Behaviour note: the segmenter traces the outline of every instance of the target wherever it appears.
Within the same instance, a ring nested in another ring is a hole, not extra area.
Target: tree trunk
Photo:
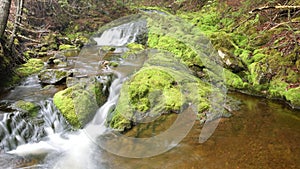
[[[15,0],[17,8],[15,14],[15,18],[14,25],[10,40],[8,44],[8,48],[11,49],[12,46],[18,30],[16,29],[18,29],[18,25],[22,24],[21,23],[22,14],[23,8],[23,0]]]
[[[0,39],[2,39],[4,32],[5,31],[8,18],[10,10],[11,0],[0,0]]]

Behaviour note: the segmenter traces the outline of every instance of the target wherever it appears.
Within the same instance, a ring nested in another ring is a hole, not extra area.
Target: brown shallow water
[[[169,169],[216,169],[220,168],[237,169],[259,168],[263,169],[268,168],[285,169],[300,168],[300,111],[294,111],[282,104],[270,101],[266,99],[253,97],[235,93],[229,95],[236,98],[244,101],[240,110],[235,112],[231,118],[226,118],[221,120],[215,132],[209,140],[202,144],[198,143],[198,139],[201,129],[200,124],[195,124],[192,130],[182,142],[178,146],[163,154],[154,157],[141,159],[133,159],[115,156],[107,153],[103,156],[108,162],[108,168],[119,169],[150,169],[154,168]]]

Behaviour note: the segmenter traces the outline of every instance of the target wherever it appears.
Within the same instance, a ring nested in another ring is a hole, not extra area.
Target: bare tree
[[[0,0],[0,39],[2,39],[6,26],[9,14],[11,2],[11,0]]]

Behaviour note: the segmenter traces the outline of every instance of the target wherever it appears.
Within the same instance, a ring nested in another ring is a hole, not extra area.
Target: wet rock
[[[51,64],[49,65],[54,64],[56,65],[60,63],[68,61],[67,60],[67,58],[61,53],[56,53],[54,56],[49,58],[47,62],[47,64]]]
[[[23,157],[15,155],[14,155],[3,153],[4,154],[0,154],[0,164],[1,168],[5,169],[12,168],[32,168],[29,166],[33,166],[37,164],[38,164],[39,161],[40,160],[29,157]],[[35,168],[37,167],[32,167]]]
[[[241,60],[239,59],[241,58],[236,57],[226,50],[224,49],[220,49],[219,48],[218,53],[221,59],[223,66],[228,69],[233,70],[231,71],[235,73],[245,70],[245,68]]]
[[[41,71],[38,76],[41,82],[41,83],[46,84],[60,84],[64,82],[65,82],[66,78],[72,75],[72,72],[65,70],[51,69],[48,69]]]
[[[73,57],[78,56],[79,52],[79,49],[76,48],[72,49],[64,50],[63,53],[65,57]]]

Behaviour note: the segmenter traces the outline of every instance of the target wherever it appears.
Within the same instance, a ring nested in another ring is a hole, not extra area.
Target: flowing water
[[[99,146],[99,137],[115,137],[105,125],[107,115],[114,107],[117,102],[122,85],[133,73],[141,68],[147,59],[147,55],[140,57],[132,55],[126,59],[119,58],[122,54],[127,51],[126,44],[133,42],[143,43],[142,37],[146,29],[144,20],[136,16],[132,21],[126,19],[120,24],[115,25],[110,29],[104,30],[93,38],[97,45],[85,47],[75,62],[74,77],[85,77],[106,74],[114,74],[115,78],[109,87],[109,96],[106,103],[99,109],[91,122],[86,125],[83,129],[72,131],[53,104],[51,98],[58,88],[51,88],[45,91],[40,84],[36,76],[29,77],[20,85],[2,97],[1,106],[0,138],[3,152],[0,156],[0,168],[47,168],[110,169],[129,169],[184,168],[188,169],[193,168],[197,169],[232,168],[298,168],[300,164],[300,111],[292,110],[281,103],[274,102],[261,98],[252,97],[236,93],[229,93],[229,96],[242,101],[241,110],[234,111],[232,117],[222,119],[212,136],[203,143],[199,143],[199,135],[203,126],[196,122],[187,136],[178,144],[172,145],[173,149],[156,156],[145,158],[132,158],[117,156]],[[152,136],[152,134],[166,131],[181,114],[173,114],[168,116],[164,115],[149,124],[139,124],[125,134],[126,136],[143,138]],[[25,100],[38,103],[41,108],[36,119],[27,119],[23,117],[21,112],[8,108],[16,100]],[[120,65],[115,68],[104,67],[105,69],[99,68],[107,57]],[[127,142],[123,148],[131,148],[135,146],[134,142]],[[114,47],[114,51],[108,56],[106,46]]]

